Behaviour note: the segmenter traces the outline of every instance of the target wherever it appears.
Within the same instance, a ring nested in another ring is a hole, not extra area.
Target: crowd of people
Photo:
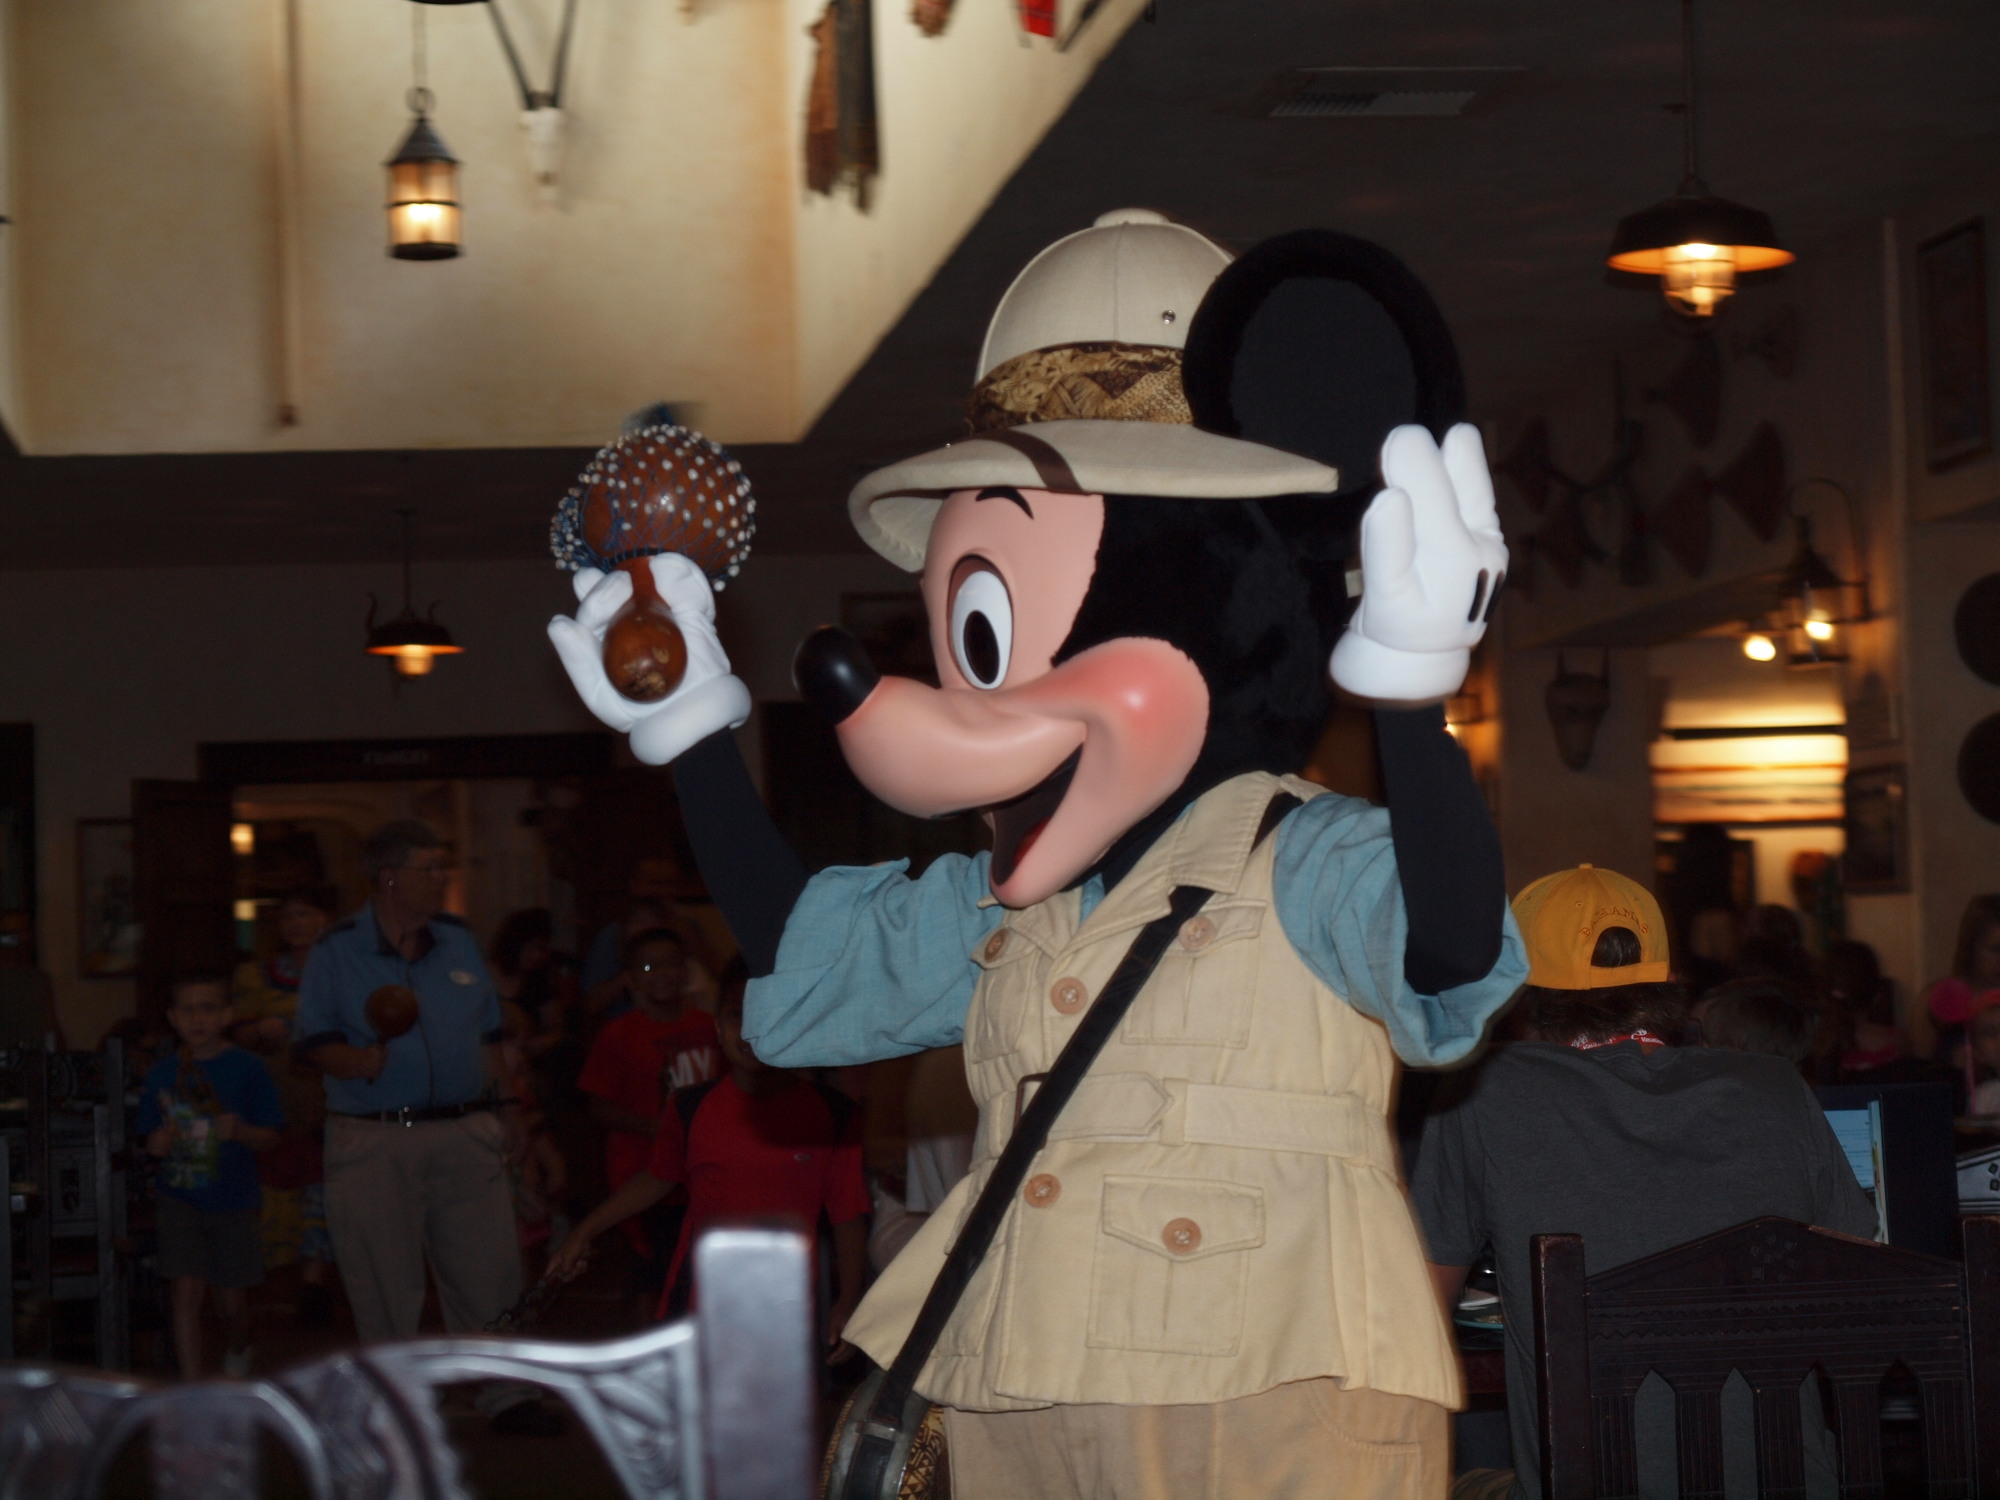
[[[452,854],[425,824],[394,822],[367,843],[370,900],[338,919],[318,892],[288,894],[277,910],[277,947],[230,974],[185,974],[175,983],[155,1057],[138,1029],[126,1029],[143,1074],[133,1128],[157,1168],[157,1268],[169,1292],[176,1359],[185,1376],[203,1371],[203,1305],[213,1297],[227,1374],[253,1368],[246,1295],[272,1268],[295,1268],[300,1318],[324,1323],[335,1308],[333,1271],[363,1341],[414,1336],[431,1277],[448,1331],[485,1329],[521,1296],[529,1271],[560,1284],[620,1242],[634,1325],[677,1315],[690,1305],[690,1245],[703,1226],[725,1216],[787,1214],[824,1230],[823,1322],[832,1360],[860,1291],[969,1166],[976,1119],[957,1048],[815,1077],[770,1068],[743,1039],[744,964],[712,954],[701,929],[637,881],[630,914],[599,932],[582,964],[558,954],[546,910],[510,914],[485,946],[443,906]],[[1583,1232],[1594,1270],[1769,1212],[1865,1236],[1876,1220],[1817,1110],[1809,1083],[1938,1079],[1955,1086],[1961,1113],[2000,1114],[2000,895],[1967,906],[1951,971],[1904,1008],[1867,944],[1836,938],[1814,954],[1790,908],[1756,907],[1724,941],[1709,919],[1699,991],[1671,952],[1666,914],[1635,881],[1586,866],[1539,880],[1513,903],[1533,967],[1481,1062],[1408,1091],[1404,1163],[1441,1298],[1453,1305],[1470,1264],[1491,1247],[1502,1303],[1525,1305],[1528,1236],[1553,1229]],[[529,1389],[497,1386],[480,1397],[497,1431],[549,1433],[563,1424]],[[1532,1475],[1532,1407],[1516,1403],[1516,1470]],[[1511,1378],[1528,1379],[1523,1331],[1509,1325]],[[1533,1479],[1494,1475],[1495,1495]]]

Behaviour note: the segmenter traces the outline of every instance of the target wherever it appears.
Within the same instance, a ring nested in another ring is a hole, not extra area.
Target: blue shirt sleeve
[[[1439,1066],[1461,1060],[1478,1045],[1491,1018],[1511,999],[1528,974],[1525,949],[1511,912],[1503,912],[1502,953],[1486,976],[1433,997],[1416,993],[1403,975],[1407,922],[1386,809],[1349,797],[1330,794],[1313,799],[1287,817],[1276,835],[1274,882],[1276,908],[1286,936],[1311,971],[1357,1010],[1384,1023],[1399,1058],[1413,1066]]]
[[[978,974],[970,953],[1005,917],[998,904],[979,905],[988,892],[988,854],[941,856],[915,881],[907,877],[907,859],[868,867],[832,867],[811,878],[787,921],[773,974],[752,980],[746,993],[744,1035],[761,1059],[782,1067],[841,1066],[900,1056],[960,1042]]]
[[[302,1041],[338,1032],[350,1044],[354,1041],[340,1012],[340,1000],[345,988],[340,981],[340,945],[322,938],[310,952],[302,974],[294,1025],[295,1040]]]

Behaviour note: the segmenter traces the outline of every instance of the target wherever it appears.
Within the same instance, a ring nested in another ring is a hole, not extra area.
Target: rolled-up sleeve
[[[867,867],[832,867],[811,878],[787,920],[773,973],[750,981],[745,1002],[744,1035],[761,1059],[783,1067],[851,1066],[960,1042],[977,975],[971,950],[1005,918],[1003,908],[981,900],[987,895],[988,854],[940,856],[917,880],[907,877],[908,860]]]
[[[1312,800],[1286,818],[1276,837],[1274,880],[1276,908],[1287,938],[1313,973],[1357,1010],[1384,1023],[1399,1058],[1414,1066],[1439,1066],[1461,1060],[1478,1045],[1489,1022],[1525,980],[1528,967],[1523,943],[1511,913],[1502,908],[1503,942],[1494,967],[1481,979],[1430,996],[1413,991],[1403,974],[1407,923],[1386,808],[1332,793]]]

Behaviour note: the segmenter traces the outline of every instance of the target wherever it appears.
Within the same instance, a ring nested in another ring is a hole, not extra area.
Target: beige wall
[[[1023,37],[1013,3],[959,0],[945,34],[927,39],[905,20],[906,0],[875,0],[876,52],[883,167],[868,214],[858,212],[851,197],[798,196],[796,299],[801,310],[798,368],[802,403],[814,415],[833,396],[931,276],[1145,5],[1143,0],[1109,0],[1065,53],[1048,40]],[[824,0],[790,0],[794,97],[802,98],[811,52],[802,30],[817,14]],[[1062,4],[1061,27],[1070,26],[1080,0]],[[964,381],[969,392],[974,373],[968,362]]]
[[[567,580],[547,563],[422,564],[415,579],[420,603],[434,599],[466,654],[439,664],[431,676],[392,696],[385,665],[360,651],[368,592],[392,594],[397,585],[393,566],[0,572],[0,719],[35,725],[41,896],[38,940],[72,1039],[86,1045],[133,1003],[129,984],[76,978],[75,819],[127,816],[132,778],[192,778],[198,742],[561,732],[592,728],[545,641],[544,623],[572,599]],[[739,670],[759,698],[792,697],[788,664],[797,639],[816,622],[838,619],[841,593],[899,587],[906,576],[871,558],[759,560],[721,599],[722,631]],[[754,723],[745,752],[757,766]]]
[[[20,407],[16,376],[18,316],[16,275],[18,226],[0,226],[0,423],[17,442],[20,438]],[[15,160],[19,144],[14,105],[15,93],[13,77],[15,0],[0,0],[0,213],[18,221]]]
[[[543,202],[531,178],[516,97],[484,6],[424,6],[438,129],[461,161],[466,254],[448,263],[395,262],[384,253],[383,163],[406,129],[412,6],[393,0],[13,0],[14,124],[23,320],[13,340],[24,395],[15,425],[32,453],[563,445],[601,442],[631,410],[667,399],[724,442],[796,439],[920,289],[1139,8],[1140,0],[1113,0],[1069,53],[1018,41],[1012,6],[963,4],[944,38],[921,38],[898,3],[874,8],[884,167],[871,212],[804,192],[800,166],[811,0],[599,0],[581,8],[566,90],[571,126],[557,202]],[[508,10],[532,76],[545,79],[560,0],[512,0]],[[296,17],[297,173],[288,177],[286,35]],[[289,379],[300,422],[277,425]]]

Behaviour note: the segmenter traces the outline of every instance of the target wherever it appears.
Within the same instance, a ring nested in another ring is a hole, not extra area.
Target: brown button
[[[1061,1193],[1061,1184],[1057,1177],[1045,1173],[1032,1176],[1025,1185],[1024,1196],[1030,1207],[1045,1208],[1056,1202]]]
[[[1204,915],[1195,915],[1182,924],[1179,935],[1183,947],[1193,950],[1202,949],[1212,942],[1216,934],[1216,928],[1213,920]]]
[[[1177,1218],[1166,1223],[1162,1235],[1163,1243],[1170,1252],[1181,1255],[1191,1254],[1199,1249],[1202,1236],[1200,1226],[1189,1218]]]
[[[1053,1007],[1059,1012],[1066,1015],[1073,1014],[1082,1009],[1088,998],[1086,986],[1079,980],[1072,977],[1059,980],[1052,988],[1050,997]]]
[[[1008,935],[1007,930],[1003,928],[995,931],[986,941],[983,951],[985,959],[989,962],[997,960],[1006,946]]]

